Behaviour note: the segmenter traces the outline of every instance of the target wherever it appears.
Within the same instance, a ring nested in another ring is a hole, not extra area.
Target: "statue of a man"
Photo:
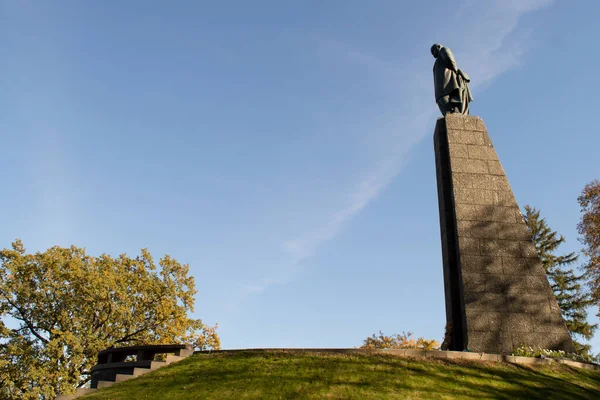
[[[473,101],[468,85],[470,80],[466,74],[458,68],[453,55],[449,48],[446,48],[439,44],[434,44],[431,48],[431,53],[436,60],[433,67],[435,95],[436,102],[441,112],[444,116],[448,113],[457,113],[469,115],[469,102]]]

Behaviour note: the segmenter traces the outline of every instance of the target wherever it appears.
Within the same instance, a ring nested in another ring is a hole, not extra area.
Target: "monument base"
[[[437,120],[434,136],[434,140],[441,232],[448,336],[446,340],[449,350],[466,350],[489,353],[509,353],[521,345],[574,352],[574,345],[526,225],[483,122],[480,117],[450,114]]]

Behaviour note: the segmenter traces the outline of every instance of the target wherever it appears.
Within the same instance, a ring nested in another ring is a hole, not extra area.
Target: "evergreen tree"
[[[595,303],[589,292],[584,291],[584,276],[576,274],[570,266],[578,260],[578,255],[574,252],[561,255],[555,254],[559,246],[565,242],[564,237],[551,229],[544,218],[540,218],[540,211],[526,205],[524,215],[526,223],[532,235],[533,240],[552,287],[554,293],[562,312],[563,317],[578,350],[580,354],[589,354],[590,346],[578,342],[574,339],[580,337],[590,340],[598,325],[587,323],[587,308]]]

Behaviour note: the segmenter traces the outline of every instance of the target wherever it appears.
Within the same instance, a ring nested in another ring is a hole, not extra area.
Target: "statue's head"
[[[432,45],[431,50],[430,48],[431,53],[435,59],[436,58],[437,58],[439,54],[439,53],[443,46],[439,44],[435,43],[437,44]]]

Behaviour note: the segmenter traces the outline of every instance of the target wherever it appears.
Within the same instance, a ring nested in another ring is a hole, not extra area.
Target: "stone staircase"
[[[194,354],[194,350],[188,348],[179,350],[177,355],[169,354],[167,355],[165,361],[151,361],[149,364],[149,368],[139,367],[133,367],[131,374],[125,374],[119,373],[115,375],[115,381],[107,381],[101,380],[97,382],[97,388],[78,388],[74,394],[64,395],[60,395],[56,397],[56,400],[69,400],[92,393],[100,389],[111,386],[115,384],[129,380],[151,372],[171,364],[182,360]]]

